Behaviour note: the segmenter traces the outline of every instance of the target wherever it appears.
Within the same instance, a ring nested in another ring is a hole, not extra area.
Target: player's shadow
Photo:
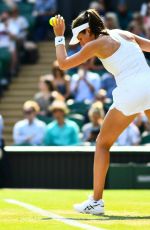
[[[112,220],[110,221],[115,220],[145,220],[149,219],[150,221],[150,216],[126,216],[112,215],[102,215],[104,216],[100,216],[100,220],[103,221],[105,221]]]
[[[79,221],[77,220],[82,221],[90,221],[97,220],[95,221],[100,220],[100,221],[119,220],[147,220],[149,219],[150,221],[150,216],[127,216],[111,215],[102,215],[100,216],[95,216],[95,218],[87,218],[89,217],[85,218],[58,218],[58,220],[61,219],[75,220]],[[53,218],[51,218],[42,218],[42,220],[49,220]]]

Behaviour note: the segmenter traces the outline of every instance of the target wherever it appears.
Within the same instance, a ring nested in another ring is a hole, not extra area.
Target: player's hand
[[[65,29],[65,25],[64,18],[62,16],[58,15],[54,17],[57,19],[56,20],[54,26],[53,27],[55,36],[64,36]]]

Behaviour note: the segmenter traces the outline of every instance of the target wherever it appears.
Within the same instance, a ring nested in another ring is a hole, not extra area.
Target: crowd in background
[[[48,33],[50,29],[48,22],[48,19],[56,13],[56,0],[39,0],[35,1],[29,0],[30,1],[20,0],[0,0],[0,96],[2,96],[5,89],[7,89],[13,78],[17,76],[21,64],[34,64],[38,59],[36,42],[41,41],[48,39],[49,34]]]
[[[14,145],[45,145],[49,146],[70,145],[94,145],[98,134],[101,128],[104,118],[112,103],[112,92],[116,85],[114,77],[104,69],[100,61],[97,58],[93,58],[77,68],[70,69],[66,72],[60,69],[57,61],[54,61],[49,74],[40,77],[38,86],[39,90],[30,101],[24,103],[23,108],[24,120],[19,121],[14,125],[13,134]],[[28,1],[32,6],[32,12],[31,16],[34,23],[34,33],[30,33],[31,21],[26,15],[20,15],[19,10],[19,4],[25,1],[17,0],[6,1],[9,6],[9,10],[1,11],[0,18],[0,67],[2,66],[0,74],[0,92],[4,86],[11,82],[11,78],[17,74],[19,64],[19,55],[23,55],[26,51],[24,45],[29,39],[32,40],[32,48],[39,41],[43,41],[47,39],[49,35],[48,19],[57,12],[57,5],[55,0],[44,0]],[[90,2],[89,8],[95,8],[104,18],[105,23],[108,29],[119,29],[127,30],[140,36],[150,39],[150,1],[144,2],[138,12],[131,12],[127,6],[126,1],[118,1],[116,12],[108,12],[105,6],[104,0]],[[150,143],[150,124],[144,114],[139,114],[137,117],[119,137],[114,145],[137,145]],[[76,45],[68,48],[68,55],[71,55],[80,50],[80,46]],[[0,116],[0,138],[2,141],[3,120]],[[144,53],[148,63],[150,63],[150,54]]]

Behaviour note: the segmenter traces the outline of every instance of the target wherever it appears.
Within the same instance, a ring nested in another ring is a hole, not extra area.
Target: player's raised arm
[[[65,37],[64,39],[65,23],[63,17],[62,17],[59,15],[55,17],[55,24],[53,25],[55,36],[56,36],[55,39],[56,53],[57,59],[59,63],[60,68],[66,70],[64,69],[68,69],[77,66],[86,61],[92,57],[95,56],[97,48],[97,45],[95,41],[92,41],[85,45],[80,51],[73,55],[69,57],[68,58],[65,46]],[[86,29],[80,27],[78,31],[78,35],[80,32],[80,30]],[[84,45],[84,43],[85,42],[81,41],[81,45]]]
[[[83,63],[94,56],[95,55],[94,50],[94,44],[91,44],[94,43],[95,42],[91,42],[91,43],[84,46],[80,51],[73,55],[69,57],[67,55],[66,51],[65,46],[57,46],[56,49],[56,53],[57,59],[59,63],[60,68],[65,70],[79,65]]]

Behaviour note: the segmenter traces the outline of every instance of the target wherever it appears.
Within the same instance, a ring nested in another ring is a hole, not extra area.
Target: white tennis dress
[[[144,111],[150,109],[150,68],[147,63],[143,53],[138,44],[132,41],[128,41],[120,36],[116,30],[109,31],[111,37],[120,42],[120,46],[118,50],[114,54],[109,57],[104,59],[100,59],[106,69],[114,75],[116,81],[117,87],[113,91],[113,103],[110,109],[115,108],[122,112],[123,114],[127,116]]]

